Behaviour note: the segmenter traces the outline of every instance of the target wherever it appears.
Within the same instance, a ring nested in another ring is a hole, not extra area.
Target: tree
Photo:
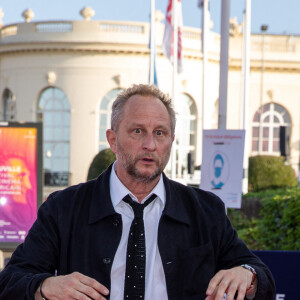
[[[94,158],[89,168],[87,179],[88,181],[97,177],[112,163],[116,160],[116,156],[115,155],[111,150],[110,148],[106,148],[108,149],[101,150]]]

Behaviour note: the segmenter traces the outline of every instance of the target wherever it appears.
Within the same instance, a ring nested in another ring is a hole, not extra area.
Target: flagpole
[[[177,88],[178,84],[177,83],[178,61],[178,23],[177,12],[178,14],[177,5],[179,0],[172,0],[172,23],[173,45],[173,49],[171,49],[171,53],[173,53],[173,68],[172,93],[173,105],[175,106],[177,99]],[[175,140],[172,148],[171,167],[171,178],[174,179],[176,178],[176,138]]]
[[[209,0],[203,0],[202,15],[202,53],[203,57],[202,74],[202,130],[204,130],[207,124],[205,114],[206,95],[207,69],[207,64],[208,60],[207,53],[208,55],[207,46],[207,41],[209,26],[209,17],[208,4]]]
[[[150,67],[149,84],[154,84],[154,56],[155,48],[154,50],[155,44],[154,40],[155,36],[155,0],[151,0],[151,4],[150,23]]]
[[[228,78],[228,62],[229,42],[230,8],[230,0],[222,0],[222,5],[221,12],[222,10],[221,19],[221,42],[220,65],[220,74],[219,97],[219,106],[218,127],[220,129],[226,129],[227,105]]]
[[[249,145],[249,103],[250,69],[250,56],[251,34],[251,0],[245,0],[244,26],[243,39],[243,88],[242,87],[243,93],[243,128],[245,131],[245,136],[244,159],[243,166],[244,172],[242,190],[244,194],[248,192],[248,167]]]

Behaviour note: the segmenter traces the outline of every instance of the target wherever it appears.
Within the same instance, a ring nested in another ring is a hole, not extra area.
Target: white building
[[[83,12],[84,20],[79,21],[31,22],[30,11],[25,14],[26,22],[6,25],[0,28],[0,121],[25,121],[36,122],[43,121],[44,137],[44,155],[45,185],[54,187],[75,184],[86,180],[88,169],[93,157],[102,149],[108,147],[105,136],[106,129],[110,127],[111,105],[118,92],[134,83],[147,83],[149,76],[149,23],[89,20],[89,11]],[[291,150],[290,163],[298,173],[300,134],[300,36],[267,35],[251,35],[251,58],[248,138],[250,155],[263,154],[280,155],[279,146],[279,126],[287,126],[291,128]],[[185,27],[183,33],[184,69],[179,78],[178,103],[174,103],[179,116],[176,134],[176,179],[188,182],[200,180],[196,173],[193,180],[187,172],[187,154],[192,152],[196,166],[201,164],[202,140],[202,70],[201,29]],[[242,81],[241,64],[242,36],[238,30],[230,37],[227,129],[240,129],[242,101],[241,92]],[[208,50],[208,76],[207,97],[205,105],[205,129],[217,129],[218,111],[220,35],[210,31]],[[164,26],[162,21],[157,19],[156,34],[157,53],[156,62],[159,89],[172,94],[172,67],[168,59],[162,54],[161,48]],[[261,126],[263,139],[259,139],[259,130]]]

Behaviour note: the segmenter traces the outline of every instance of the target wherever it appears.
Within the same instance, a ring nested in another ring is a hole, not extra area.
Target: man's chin
[[[134,176],[134,178],[140,182],[152,182],[158,178],[161,174],[162,172],[158,169],[154,170],[156,171],[144,170],[134,170],[133,172],[129,172],[130,175],[133,176]]]

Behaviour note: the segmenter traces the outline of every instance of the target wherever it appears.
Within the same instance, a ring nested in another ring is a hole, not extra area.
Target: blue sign
[[[299,287],[300,281],[300,252],[296,251],[253,251],[253,253],[259,257],[269,268],[274,276],[276,287],[276,298],[273,300],[296,300],[300,299],[300,291]]]

